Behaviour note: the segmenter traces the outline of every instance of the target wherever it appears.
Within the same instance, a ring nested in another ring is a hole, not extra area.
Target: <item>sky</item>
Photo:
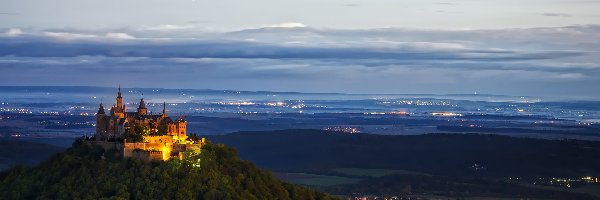
[[[530,96],[600,98],[600,0],[455,0],[441,1],[419,0],[306,0],[300,1],[278,0],[56,0],[1,0],[0,8],[0,85],[64,85],[148,87],[316,92],[416,94],[466,94],[479,93]]]

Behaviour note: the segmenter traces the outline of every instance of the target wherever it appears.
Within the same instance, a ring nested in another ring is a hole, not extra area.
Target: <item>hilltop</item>
[[[146,161],[136,158],[121,158],[116,151],[106,151],[98,147],[89,147],[78,140],[72,147],[33,168],[21,167],[11,169],[0,174],[0,199],[153,199],[333,199],[326,194],[277,180],[268,172],[259,169],[249,162],[240,160],[236,151],[221,144],[214,144],[208,143],[202,147],[202,153],[192,158],[182,160],[174,159],[167,161]]]

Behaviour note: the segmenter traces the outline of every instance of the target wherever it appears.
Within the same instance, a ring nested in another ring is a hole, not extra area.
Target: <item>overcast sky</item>
[[[459,29],[466,28],[504,28],[562,26],[577,24],[589,24],[598,23],[600,16],[600,1],[596,0],[300,0],[122,0],[2,0],[0,11],[6,15],[0,18],[1,25],[8,26],[21,26],[45,28],[67,27],[86,28],[127,27],[134,25],[157,26],[167,24],[194,24],[219,30],[228,30],[246,28],[288,22],[298,22],[311,26],[337,28],[366,28],[397,27]]]
[[[443,1],[415,0],[307,0],[299,1],[277,0],[69,0],[1,0],[0,6],[0,85],[85,85],[114,86],[120,83],[129,87],[150,87],[360,93],[479,93],[542,96],[600,97],[600,25],[600,0],[465,0]]]

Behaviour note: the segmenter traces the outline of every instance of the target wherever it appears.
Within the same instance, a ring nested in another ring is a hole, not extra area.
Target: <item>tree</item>
[[[196,142],[200,140],[200,139],[196,133],[191,133],[193,134],[190,134],[188,138],[193,141]]]
[[[109,155],[116,152],[106,152],[100,147],[89,147],[81,142],[77,142],[65,152],[54,157],[35,168],[17,168],[0,173],[0,199],[154,199],[279,199],[283,200],[290,199],[295,196],[307,199],[329,199],[327,195],[302,187],[281,182],[268,173],[257,168],[249,162],[240,160],[235,151],[223,145],[217,145],[209,143],[203,146],[202,153],[190,157],[182,161],[174,159],[165,162],[161,161],[146,162],[135,158],[124,158],[109,156],[102,160],[101,155]],[[190,165],[191,161],[187,159],[200,160],[201,166]]]

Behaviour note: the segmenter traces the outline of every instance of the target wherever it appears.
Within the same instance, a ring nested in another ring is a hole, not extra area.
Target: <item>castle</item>
[[[133,112],[127,112],[127,107],[123,104],[123,100],[120,85],[119,87],[115,103],[110,109],[110,115],[106,114],[103,104],[101,103],[96,114],[96,133],[89,141],[90,144],[100,145],[106,149],[115,149],[120,151],[124,157],[136,157],[148,160],[167,160],[174,157],[182,158],[188,154],[192,154],[199,153],[201,147],[205,141],[203,137],[199,142],[188,138],[187,131],[187,122],[181,114],[177,120],[173,120],[166,114],[166,103],[163,103],[163,109],[161,114],[149,114],[143,98],[140,101],[137,111]]]

